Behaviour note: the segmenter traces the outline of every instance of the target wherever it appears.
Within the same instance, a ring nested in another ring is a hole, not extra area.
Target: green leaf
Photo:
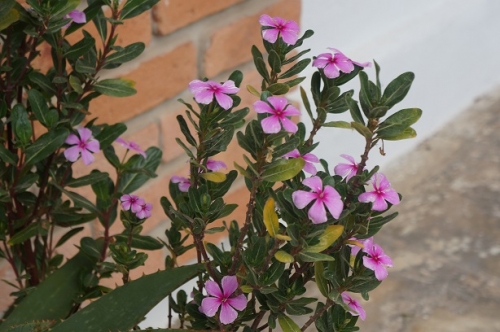
[[[319,253],[328,248],[342,235],[344,229],[344,225],[329,225],[325,230],[323,234],[318,237],[319,243],[308,247],[303,251],[308,252]]]
[[[278,320],[279,324],[283,331],[284,332],[300,332],[301,330],[299,326],[290,318],[289,317],[284,315],[280,315],[279,317],[278,315]]]
[[[65,189],[54,183],[50,183],[53,185],[66,195],[73,201],[75,206],[84,208],[90,212],[99,216],[100,212],[96,207],[96,206],[89,201],[89,200],[77,193],[69,191]]]
[[[106,62],[105,69],[107,64],[121,64],[133,60],[143,52],[145,48],[145,44],[141,42],[136,42],[110,55],[105,59]]]
[[[30,142],[32,134],[33,133],[31,123],[29,119],[28,114],[26,110],[22,104],[16,104],[13,108],[11,114],[10,119],[12,123],[14,134],[16,138],[16,143],[23,147],[26,146]]]
[[[58,0],[51,8],[51,18],[61,19],[62,18],[73,10],[77,8],[80,3],[80,0]]]
[[[49,108],[43,95],[37,90],[33,89],[28,91],[28,99],[32,110],[36,117],[45,127],[49,128],[53,123],[53,119],[47,119],[48,111],[49,113]]]
[[[105,41],[107,37],[107,22],[103,12],[102,8],[97,9],[97,13],[92,20],[97,30],[102,41]]]
[[[98,135],[96,135],[95,139],[99,140],[101,150],[105,149],[113,143],[118,137],[124,133],[127,129],[126,125],[122,123],[116,123],[116,124],[105,126]]]
[[[163,248],[163,244],[159,241],[153,238],[153,237],[136,234],[133,234],[131,243],[131,247],[134,248],[145,250],[156,250],[161,249]],[[121,234],[113,236],[118,240],[126,243],[128,240],[128,235],[124,234]]]
[[[18,10],[14,8],[11,8],[8,13],[0,17],[0,31],[4,30],[12,24],[19,20],[20,16],[20,14]]]
[[[327,122],[323,124],[322,123],[322,127],[331,127],[348,129],[352,129],[351,125],[349,122],[341,121],[330,121],[332,122]]]
[[[16,231],[15,235],[10,238],[8,242],[9,245],[11,246],[22,243],[27,240],[37,235],[45,236],[48,232],[46,228],[43,228],[41,223],[32,223],[27,227],[22,230],[18,231]]]
[[[403,130],[403,131],[393,136],[378,136],[381,138],[385,140],[394,141],[406,139],[415,138],[417,135],[416,131],[412,128],[410,127]]]
[[[64,128],[57,128],[46,133],[41,136],[30,146],[25,150],[26,156],[25,163],[25,167],[31,166],[47,157],[61,147],[69,134],[68,130]]]
[[[16,5],[16,1],[14,0],[2,0],[4,1],[0,2],[0,20],[10,12],[12,8]]]
[[[133,87],[135,83],[133,81],[122,79],[105,79],[98,82],[93,87],[95,91],[108,96],[119,97],[124,97],[134,95],[137,91]]]
[[[311,59],[307,58],[309,59],[304,59],[300,61],[294,65],[288,70],[277,78],[282,79],[283,79],[291,77],[298,74],[303,70],[310,64],[311,60]]]
[[[105,180],[109,177],[109,174],[104,172],[93,172],[87,175],[86,175],[79,178],[70,180],[67,184],[70,187],[75,188],[93,184],[94,183]]]
[[[285,263],[293,263],[295,260],[293,256],[283,250],[279,250],[275,253],[274,258],[280,262]]]
[[[90,50],[95,44],[95,39],[92,37],[87,33],[83,39],[73,45],[68,49],[64,55],[65,56],[70,60],[74,61],[83,55],[90,51]]]
[[[17,155],[16,155],[11,152],[2,144],[0,144],[0,160],[6,163],[13,165],[17,164],[18,159]]]
[[[356,101],[352,99],[350,95],[346,95],[345,97],[345,101],[349,108],[352,119],[356,122],[360,124],[365,125],[365,123],[358,105]]]
[[[266,168],[262,174],[262,179],[266,181],[271,182],[284,181],[292,178],[300,172],[304,166],[305,162],[303,158],[295,158],[291,159],[281,159],[272,163]]]
[[[370,139],[373,135],[373,134],[370,130],[370,129],[363,125],[357,122],[351,122],[351,127],[353,128],[366,138]]]
[[[263,211],[263,221],[265,225],[266,229],[271,237],[275,237],[276,233],[277,235],[279,231],[279,225],[278,216],[275,210],[275,202],[274,200],[271,196],[266,202]]]
[[[158,0],[128,0],[123,7],[122,11],[121,12],[120,19],[124,20],[125,19],[129,19],[133,17],[137,16],[150,9],[157,3],[160,1]]]
[[[187,124],[187,123],[182,115],[177,115],[177,117],[176,118],[179,124],[181,131],[184,135],[188,143],[195,147],[197,146],[196,140],[195,139],[190,132],[189,128]]]
[[[286,94],[289,90],[290,89],[288,85],[284,83],[276,83],[269,86],[268,86],[266,90],[270,92],[271,94],[276,95],[281,95]]]
[[[67,232],[60,238],[55,246],[55,248],[56,248],[62,245],[68,240],[75,235],[81,231],[85,229],[85,227],[77,227],[73,229],[72,229]]]
[[[0,326],[0,332],[7,332],[11,327],[31,321],[46,320],[61,320],[66,318],[69,314],[74,305],[74,301],[80,293],[80,277],[82,273],[89,273],[94,265],[94,262],[81,253],[79,253],[60,268],[50,275],[32,292],[18,305]]]
[[[155,172],[160,163],[162,154],[161,150],[155,147],[153,147],[146,150],[147,158],[138,155],[131,157],[134,158],[133,162],[130,166],[136,169],[139,168],[143,168],[153,173]],[[124,173],[118,186],[118,191],[125,194],[130,193],[141,187],[150,177],[143,173],[134,173]]]
[[[270,66],[274,73],[279,73],[281,70],[281,62],[280,57],[277,53],[276,51],[272,50],[269,53],[268,57],[268,61]]]
[[[407,128],[419,120],[422,114],[422,110],[418,108],[410,108],[408,109],[404,109],[397,112],[390,116],[381,123],[379,125],[378,129],[376,133],[380,138],[389,137],[393,137],[399,134]]]
[[[36,84],[45,92],[51,95],[53,95],[57,92],[55,87],[47,77],[43,74],[37,71],[32,71],[28,76],[30,80],[31,81]]]
[[[305,262],[309,262],[328,261],[334,261],[334,257],[325,254],[309,252],[304,251],[299,253],[299,258]]]
[[[324,267],[323,262],[319,261],[315,262],[314,266],[315,276],[315,281],[317,285],[318,289],[323,296],[327,297],[328,295],[328,285],[323,273],[324,273]]]
[[[203,265],[198,264],[170,269],[142,277],[114,290],[93,302],[64,321],[53,328],[51,332],[86,331],[124,331],[129,330],[139,323],[150,310],[158,303],[169,295],[176,289],[181,286],[201,272],[205,270]]]
[[[392,81],[389,84],[384,91],[381,103],[386,106],[390,108],[404,99],[410,88],[415,77],[414,73],[410,72],[407,72],[402,74]]]

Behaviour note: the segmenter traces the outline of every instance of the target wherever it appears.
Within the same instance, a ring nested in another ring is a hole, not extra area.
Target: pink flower
[[[293,202],[298,209],[304,209],[313,199],[315,201],[309,210],[308,215],[314,224],[325,223],[327,219],[325,204],[329,211],[335,219],[338,219],[343,209],[343,203],[339,194],[332,186],[325,186],[324,190],[321,178],[314,176],[303,180],[302,183],[313,190],[311,192],[300,190],[295,191],[292,195]]]
[[[223,162],[221,161],[217,161],[210,159],[208,159],[206,165],[207,169],[216,172],[214,171],[218,171],[221,169],[227,169],[227,165]]]
[[[326,77],[333,79],[339,76],[341,71],[345,73],[349,73],[353,71],[355,67],[353,66],[356,65],[362,67],[366,67],[371,65],[370,62],[361,63],[353,61],[347,57],[341,52],[334,48],[328,48],[335,53],[324,53],[320,54],[315,58],[313,62],[313,66],[318,68],[322,68]]]
[[[181,192],[188,192],[188,190],[191,185],[190,180],[186,178],[175,175],[171,178],[172,183],[178,183],[178,187]]]
[[[141,149],[137,143],[132,141],[127,142],[127,141],[120,137],[115,140],[117,142],[128,150],[132,150],[139,153],[140,154],[145,158],[147,157],[147,155],[145,151]]]
[[[381,247],[373,242],[373,238],[368,238],[364,243],[364,247],[363,252],[368,253],[369,257],[367,256],[363,257],[363,265],[367,268],[374,271],[376,279],[380,281],[385,279],[388,275],[386,267],[392,267],[393,263],[390,257],[386,255]]]
[[[120,202],[121,200],[123,210],[127,211],[130,210],[135,214],[141,210],[143,205],[145,204],[145,201],[141,198],[135,195],[130,195],[126,194],[122,196],[121,195]]]
[[[358,246],[353,244],[349,244],[347,245],[351,247],[351,254],[352,256],[356,256],[361,249],[363,249]],[[348,240],[359,242],[364,246],[367,241],[373,241],[373,237],[366,239],[357,239],[353,237]]]
[[[353,157],[348,155],[342,154],[341,157],[351,162],[347,164],[343,163],[338,164],[334,169],[334,173],[341,176],[346,179],[346,182],[355,175],[357,174],[359,164],[356,163]]]
[[[189,91],[193,94],[196,101],[201,104],[210,104],[213,100],[215,95],[216,102],[224,109],[227,110],[231,108],[233,104],[233,99],[226,94],[235,94],[240,90],[235,85],[234,81],[229,80],[222,84],[212,81],[206,81],[194,80],[189,83]]]
[[[374,190],[370,192],[366,192],[359,195],[358,200],[360,202],[366,203],[371,202],[373,203],[372,210],[377,211],[385,211],[388,207],[387,201],[388,202],[394,205],[401,203],[399,197],[396,191],[390,187],[390,184],[383,173],[375,173],[372,178],[372,183]]]
[[[145,204],[140,205],[140,209],[135,214],[137,218],[142,219],[148,218],[151,217],[152,205],[151,203],[144,203],[144,201],[142,202]]]
[[[351,311],[348,311],[354,316],[358,316],[364,321],[366,318],[366,313],[365,311],[357,300],[353,299],[348,293],[344,292],[341,295],[342,299],[346,305],[350,308],[351,308]]]
[[[72,19],[73,22],[78,23],[86,23],[86,16],[84,12],[80,11],[75,9],[76,10],[73,10],[64,17]],[[64,26],[64,28],[66,28],[70,26],[71,22]]]
[[[301,156],[299,151],[296,149],[284,155],[283,157],[288,158],[297,158],[302,157],[306,162],[303,168],[303,170],[311,174],[311,175],[315,175],[317,173],[317,169],[316,168],[312,163],[317,163],[320,161],[319,160],[316,155],[315,155],[311,153],[307,153],[302,156]]]
[[[281,36],[284,42],[289,45],[293,45],[297,42],[298,38],[299,28],[298,24],[292,20],[286,20],[282,18],[278,17],[271,17],[265,14],[260,17],[259,22],[264,28],[262,32],[263,39],[271,43],[276,43],[278,36]]]
[[[224,276],[221,282],[222,290],[216,282],[209,280],[205,283],[205,288],[210,296],[203,299],[200,307],[200,311],[209,317],[214,317],[220,306],[221,308],[219,318],[221,323],[226,325],[235,321],[238,315],[237,310],[241,311],[245,309],[247,304],[247,300],[243,294],[236,296],[232,296],[238,287],[238,284],[236,276]]]
[[[268,113],[272,115],[262,120],[261,123],[264,133],[270,134],[277,133],[281,130],[281,125],[287,132],[294,133],[298,130],[297,125],[286,117],[296,115],[300,115],[300,111],[291,105],[289,105],[287,99],[283,97],[278,97],[272,96],[267,99],[267,103],[263,101],[258,101],[254,103],[254,107],[257,113]]]
[[[94,160],[94,156],[92,154],[100,151],[100,145],[98,141],[92,137],[92,133],[90,129],[86,128],[77,128],[78,136],[72,133],[68,136],[65,142],[66,144],[73,145],[72,147],[68,148],[64,151],[64,155],[69,162],[74,162],[78,159],[81,153],[84,164],[87,165],[91,164]]]

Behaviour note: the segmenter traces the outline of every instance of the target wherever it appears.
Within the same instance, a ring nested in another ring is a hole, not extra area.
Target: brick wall
[[[187,159],[182,150],[175,142],[175,137],[183,137],[174,118],[185,110],[177,99],[193,100],[186,88],[191,80],[206,77],[218,81],[224,81],[233,70],[238,69],[245,73],[240,94],[242,107],[251,105],[256,99],[245,90],[246,85],[260,86],[260,81],[251,62],[250,48],[253,43],[261,47],[259,17],[263,13],[300,21],[301,0],[162,0],[151,11],[129,20],[119,28],[118,44],[123,46],[142,40],[147,46],[145,52],[135,60],[109,73],[105,73],[102,77],[125,77],[136,81],[137,94],[127,98],[99,97],[90,106],[91,117],[98,117],[100,123],[126,122],[128,129],[125,138],[138,142],[142,147],[157,146],[163,150],[163,159],[158,171],[158,176],[136,193],[153,203],[153,216],[145,223],[145,229],[150,235],[163,237],[168,223],[159,203],[160,196],[168,195],[168,186],[171,176],[175,174],[186,176],[188,171]],[[226,220],[243,220],[247,194],[241,180],[237,180],[226,201],[236,203],[241,206]],[[143,273],[147,274],[163,268],[164,251],[149,252],[150,258],[145,266],[134,271],[130,277],[136,278]],[[220,158],[232,169],[233,160],[241,160],[241,151],[234,141]],[[4,284],[0,286],[0,313],[12,302],[9,294],[14,288]],[[100,236],[103,228],[97,222],[88,225],[82,236]],[[47,61],[50,54],[42,44],[40,57],[35,61],[42,70],[51,65]],[[113,173],[102,155],[98,153],[94,167]],[[0,265],[0,279],[12,280],[12,272],[3,261]],[[79,160],[75,166],[74,177],[85,174],[90,171]],[[76,238],[73,243],[69,243],[61,250],[70,255],[76,251],[74,244],[80,240]],[[83,27],[92,34],[96,34],[94,26],[90,23]],[[71,36],[72,43],[80,39],[80,35],[76,33]],[[221,241],[216,235],[207,239],[217,243]],[[116,221],[113,229],[120,231],[120,222]],[[183,261],[195,257],[192,251]],[[83,192],[86,196],[91,197],[91,192]]]

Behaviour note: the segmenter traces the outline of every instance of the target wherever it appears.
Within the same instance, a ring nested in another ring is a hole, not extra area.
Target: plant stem
[[[333,305],[334,305],[334,302],[332,300],[328,299],[325,304],[323,308],[310,317],[310,319],[305,323],[301,329],[301,331],[304,331],[314,322],[327,310]]]

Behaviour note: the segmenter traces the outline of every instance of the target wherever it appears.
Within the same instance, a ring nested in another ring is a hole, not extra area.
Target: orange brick
[[[222,10],[242,1],[244,0],[213,0],[209,1],[189,0],[163,0],[156,5],[153,9],[153,16],[155,23],[156,21],[155,33],[162,35],[164,35],[190,24],[212,14],[222,11]]]
[[[196,57],[194,45],[191,43],[186,43],[167,53],[156,57],[142,63],[139,67],[128,74],[124,76],[136,82],[135,88],[138,92],[134,96],[122,98],[117,98],[105,96],[100,97],[91,102],[90,111],[93,115],[99,117],[98,123],[114,123],[127,120],[136,116],[170,98],[187,88],[188,84],[197,75],[196,66]]]
[[[258,45],[262,50],[262,46],[259,19],[260,15],[265,14],[272,16],[278,16],[299,22],[300,17],[301,5],[300,0],[282,0],[277,3],[254,15],[238,19],[233,23],[215,32],[211,38],[210,45],[206,51],[204,60],[205,68],[204,76],[212,77],[224,71],[244,63],[252,59],[250,50],[252,45]]]

